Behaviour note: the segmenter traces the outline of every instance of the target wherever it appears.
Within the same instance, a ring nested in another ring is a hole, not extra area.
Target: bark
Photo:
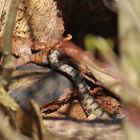
[[[65,31],[64,35],[69,33],[73,35],[73,40],[77,42],[78,43],[82,42],[81,41],[87,33],[89,33],[101,35],[107,37],[111,37],[113,38],[117,36],[117,14],[108,9],[104,4],[102,0],[86,0],[88,1],[82,0],[76,0],[78,1],[72,0],[47,0],[41,1],[46,4],[36,4],[38,6],[35,6],[35,1],[30,0],[30,2],[22,5],[19,9],[15,27],[14,34],[29,37],[29,36],[33,39],[37,41],[47,41],[47,43],[52,45],[56,43],[62,35],[65,27]],[[1,25],[0,30],[1,34],[2,33],[5,17],[4,19],[6,8],[2,8],[5,6],[5,7],[9,4],[3,4],[5,3],[1,0],[0,1],[0,12],[1,18],[0,25]],[[50,29],[50,25],[51,27],[53,23],[53,28]]]
[[[31,103],[29,103],[31,99],[36,101],[39,105],[39,106],[43,106],[44,105],[55,101],[59,101],[64,99],[70,95],[72,95],[74,92],[73,86],[69,80],[63,76],[55,72],[54,72],[47,68],[43,68],[32,64],[29,64],[29,65],[21,67],[20,66],[20,70],[15,71],[15,72],[13,75],[13,83],[11,84],[9,92],[12,97],[25,109],[28,110],[30,110],[29,105]]]

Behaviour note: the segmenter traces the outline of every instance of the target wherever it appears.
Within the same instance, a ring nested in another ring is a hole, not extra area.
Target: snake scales
[[[94,117],[108,119],[110,118],[109,114],[103,110],[100,106],[94,99],[90,93],[89,87],[88,86],[78,71],[73,67],[68,64],[64,64],[61,60],[63,58],[63,54],[58,50],[53,50],[48,57],[48,61],[51,67],[52,68],[61,73],[70,79],[74,85],[78,93],[78,98],[81,105],[87,117],[91,116],[89,115],[94,115]]]

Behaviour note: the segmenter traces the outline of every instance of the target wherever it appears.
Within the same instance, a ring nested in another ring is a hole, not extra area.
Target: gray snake
[[[48,57],[48,62],[51,68],[62,74],[68,78],[72,82],[76,89],[78,94],[78,99],[87,117],[90,117],[88,116],[92,115],[97,118],[109,119],[110,117],[110,115],[102,109],[98,103],[95,100],[90,93],[89,87],[84,80],[80,73],[72,66],[68,64],[64,64],[61,60],[62,56],[63,58],[63,53],[58,50],[52,50]]]

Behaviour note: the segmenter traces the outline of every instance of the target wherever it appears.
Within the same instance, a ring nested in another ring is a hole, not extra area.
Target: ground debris
[[[44,121],[46,125],[48,130],[54,134],[61,138],[62,137],[67,137],[68,140],[73,140],[71,139],[78,140],[99,140],[120,140],[124,140],[126,139],[123,130],[122,132],[122,127],[121,122],[118,121],[110,122],[98,120],[92,121],[86,122],[88,121],[81,121],[68,119],[64,118],[50,117],[48,119],[47,117]]]

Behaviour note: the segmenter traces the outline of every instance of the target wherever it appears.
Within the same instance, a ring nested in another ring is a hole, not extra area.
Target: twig
[[[3,45],[4,45],[2,53],[3,53],[3,69],[2,76],[4,80],[4,85],[5,89],[8,89],[8,87],[11,81],[11,75],[13,71],[14,65],[14,59],[12,55],[11,54],[12,37],[14,26],[16,16],[17,12],[17,8],[20,3],[23,0],[10,0],[9,5],[7,20],[5,24],[4,35],[4,40]]]

